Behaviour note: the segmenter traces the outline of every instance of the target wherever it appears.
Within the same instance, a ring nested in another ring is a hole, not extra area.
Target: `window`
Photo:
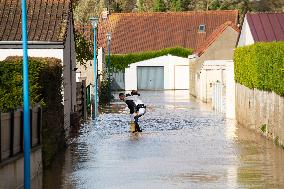
[[[202,25],[199,25],[198,30],[198,32],[205,32],[206,27],[203,23]]]

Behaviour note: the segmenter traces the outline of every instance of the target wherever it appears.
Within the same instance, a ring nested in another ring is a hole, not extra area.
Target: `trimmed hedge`
[[[63,82],[61,60],[53,58],[37,58],[29,57],[29,72],[30,94],[30,99],[31,105],[37,103],[41,103],[43,110],[43,118],[42,123],[43,131],[42,135],[43,139],[43,163],[44,167],[49,166],[57,152],[64,147],[66,143],[65,139],[64,120],[64,108],[62,102],[62,80]],[[9,57],[5,60],[0,62],[0,110],[5,112],[16,109],[22,106],[22,57]]]
[[[260,90],[273,91],[282,96],[284,96],[284,42],[274,42],[270,43],[258,43],[250,46],[242,47],[236,49],[234,54],[235,74],[235,81],[249,88],[256,88]]]
[[[192,54],[193,50],[179,47],[174,47],[176,48],[166,48],[159,51],[155,51],[138,53],[134,53],[122,55],[110,55],[110,63],[112,68],[116,70],[122,70],[126,68],[132,63],[134,63],[150,59],[162,56],[169,54],[176,56],[188,58],[187,57]],[[106,62],[108,61],[108,57],[106,54]]]
[[[52,107],[56,106],[62,102],[61,88],[62,82],[62,76],[61,78],[62,71],[61,60],[53,58],[29,58],[29,73],[30,95],[30,101],[31,105],[38,103]],[[0,111],[7,112],[11,110],[14,110],[22,106],[22,57],[9,57],[5,60],[0,62]]]

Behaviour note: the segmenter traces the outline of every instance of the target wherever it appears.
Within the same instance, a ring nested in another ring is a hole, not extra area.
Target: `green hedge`
[[[140,53],[136,53],[121,55],[111,55],[110,58],[110,63],[112,68],[118,70],[122,70],[126,68],[131,64],[133,63],[142,61],[158,57],[163,56],[169,54],[176,56],[188,58],[187,57],[193,53],[192,49],[188,49],[179,47],[174,47],[176,48],[166,48],[162,50],[158,51],[144,52]],[[106,55],[106,57],[106,63],[108,60]]]
[[[30,95],[30,99],[31,105],[38,103],[49,105],[50,104],[54,105],[62,101],[61,88],[62,80],[61,76],[62,72],[62,67],[59,59],[49,58],[29,58],[29,73]],[[5,60],[0,62],[0,110],[4,112],[17,109],[22,106],[22,57],[9,57]],[[49,84],[52,83],[52,85]]]
[[[273,91],[282,96],[284,96],[284,42],[273,42],[271,43],[258,43],[250,46],[242,47],[236,49],[234,54],[235,72],[235,81],[250,88],[256,88],[260,90]]]
[[[30,94],[30,99],[31,105],[37,103],[41,103],[43,110],[43,118],[42,122],[43,132],[43,163],[45,167],[49,165],[55,156],[57,152],[65,146],[64,113],[64,108],[62,104],[62,92],[61,94],[62,86],[62,69],[61,60],[53,58],[33,58],[29,57],[29,72]],[[0,110],[4,112],[17,109],[22,106],[22,57],[10,57],[5,60],[0,62]]]

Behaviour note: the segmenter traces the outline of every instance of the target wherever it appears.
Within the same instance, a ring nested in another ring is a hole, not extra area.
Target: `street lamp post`
[[[108,92],[109,90],[108,95],[108,103],[110,103],[111,97],[111,85],[110,78],[111,80],[110,75],[110,47],[111,35],[112,34],[108,33],[106,35],[107,40],[108,54],[108,60],[107,64],[108,74]]]
[[[23,127],[24,133],[24,188],[26,189],[30,189],[30,120],[29,99],[29,89],[28,68],[28,54],[27,33],[27,20],[26,5],[26,1],[22,0],[22,34],[23,54],[23,117],[24,115],[23,122],[24,129]]]
[[[97,32],[98,18],[90,18],[91,23],[92,23],[94,34],[94,64],[93,62],[94,68],[94,107],[92,113],[92,119],[95,119],[97,115],[98,111],[98,97],[97,93],[98,89],[97,82],[97,52],[97,48],[96,44],[97,40]]]

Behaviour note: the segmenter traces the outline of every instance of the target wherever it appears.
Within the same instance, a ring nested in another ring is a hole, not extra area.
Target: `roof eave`
[[[28,48],[31,49],[64,49],[64,42],[58,41],[60,42],[48,41],[28,41]],[[22,47],[22,41],[0,41],[0,49],[21,49]]]

